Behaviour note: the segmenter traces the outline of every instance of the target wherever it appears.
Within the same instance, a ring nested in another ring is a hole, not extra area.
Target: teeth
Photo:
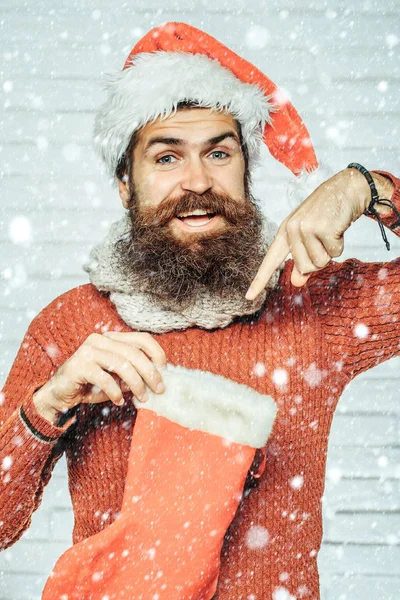
[[[205,225],[209,223],[212,219],[210,218],[209,220],[204,223],[196,224],[192,224],[188,226],[192,227],[200,227]]]
[[[180,213],[178,216],[179,217],[196,216],[202,215],[206,215],[207,213],[207,211],[201,209],[197,209],[191,212]]]

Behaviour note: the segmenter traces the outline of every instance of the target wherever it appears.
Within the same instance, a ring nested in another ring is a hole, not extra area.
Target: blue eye
[[[157,160],[156,162],[162,164],[170,164],[173,162],[170,160],[165,160],[167,159],[171,159],[176,158],[172,155],[165,155]]]
[[[216,151],[212,152],[211,156],[214,155],[220,155],[215,158],[219,159],[223,159],[229,156],[229,154],[225,152],[221,151]],[[221,156],[222,155],[224,156]]]

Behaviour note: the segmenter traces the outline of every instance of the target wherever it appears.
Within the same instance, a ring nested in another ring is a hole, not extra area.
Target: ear
[[[118,179],[118,184],[119,194],[122,201],[122,203],[125,209],[128,209],[129,205],[130,192],[129,187],[129,182],[128,177],[125,173],[122,179]]]

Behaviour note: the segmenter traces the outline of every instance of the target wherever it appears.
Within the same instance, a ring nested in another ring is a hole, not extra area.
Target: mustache
[[[217,194],[213,192],[206,192],[200,195],[190,192],[184,194],[179,198],[167,198],[158,207],[142,207],[139,211],[135,211],[135,227],[163,227],[172,219],[182,213],[186,213],[198,209],[206,211],[207,213],[218,214],[222,216],[231,224],[236,225],[243,220],[253,216],[254,209],[252,203],[245,199],[237,200],[225,194]]]

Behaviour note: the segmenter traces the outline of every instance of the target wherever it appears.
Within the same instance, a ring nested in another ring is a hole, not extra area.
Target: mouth
[[[173,219],[174,221],[179,223],[187,230],[202,230],[206,228],[218,220],[219,215],[216,213],[207,212],[206,210],[198,209],[190,212],[182,213]]]

